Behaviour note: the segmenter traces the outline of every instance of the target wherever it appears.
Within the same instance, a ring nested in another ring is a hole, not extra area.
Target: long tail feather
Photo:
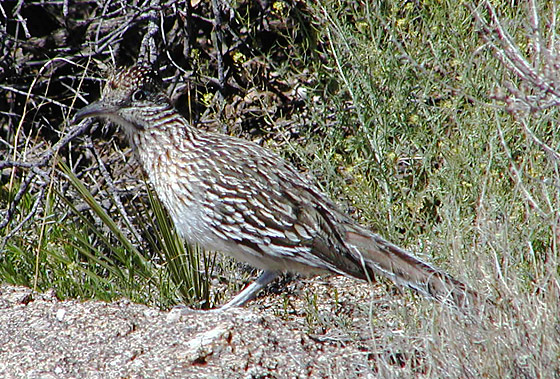
[[[348,244],[355,248],[367,272],[371,272],[387,277],[399,285],[406,286],[424,295],[435,299],[441,302],[463,309],[475,306],[479,303],[479,297],[477,293],[471,290],[464,284],[453,278],[448,274],[416,258],[402,249],[392,244],[375,234],[365,230],[347,231],[346,236]]]

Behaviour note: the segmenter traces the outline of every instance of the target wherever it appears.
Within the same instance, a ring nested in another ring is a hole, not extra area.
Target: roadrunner
[[[140,66],[134,66],[116,72],[108,78],[100,100],[85,107],[76,114],[77,120],[89,117],[102,117],[120,125],[126,134],[159,197],[167,208],[179,233],[191,244],[196,244],[206,250],[223,252],[264,271],[259,278],[221,308],[240,307],[254,297],[256,293],[285,271],[312,274],[330,272],[364,280],[372,280],[374,274],[385,276],[399,285],[408,287],[424,295],[459,308],[467,307],[475,302],[476,294],[446,273],[422,261],[358,224],[339,210],[337,206],[290,164],[274,153],[254,143],[226,135],[211,133],[197,129],[175,110],[168,99],[158,87],[150,69]]]

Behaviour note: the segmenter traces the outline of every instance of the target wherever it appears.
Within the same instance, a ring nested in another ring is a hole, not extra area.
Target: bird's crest
[[[109,75],[103,92],[104,95],[117,90],[129,92],[129,91],[141,88],[149,87],[151,88],[156,87],[155,75],[152,69],[146,66],[135,65],[130,67],[124,68],[113,69]]]

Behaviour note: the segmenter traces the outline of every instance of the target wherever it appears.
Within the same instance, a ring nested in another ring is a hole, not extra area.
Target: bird
[[[76,122],[86,118],[102,118],[119,125],[126,135],[153,187],[168,211],[179,234],[191,245],[197,245],[207,251],[222,252],[263,271],[259,277],[219,309],[241,307],[256,297],[258,292],[283,273],[297,273],[305,275],[332,273],[362,280],[373,281],[376,275],[387,277],[400,287],[407,287],[422,295],[455,308],[468,309],[478,302],[478,294],[444,271],[427,263],[361,225],[346,214],[305,175],[276,153],[250,141],[197,128],[176,110],[162,90],[154,71],[147,65],[138,64],[116,70],[107,77],[100,99],[79,110],[74,117]]]

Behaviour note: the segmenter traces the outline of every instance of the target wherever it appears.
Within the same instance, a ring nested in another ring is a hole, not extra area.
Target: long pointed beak
[[[101,100],[90,104],[84,107],[77,112],[74,117],[74,121],[78,121],[88,117],[107,116],[113,113],[117,109],[113,106],[108,105]]]

